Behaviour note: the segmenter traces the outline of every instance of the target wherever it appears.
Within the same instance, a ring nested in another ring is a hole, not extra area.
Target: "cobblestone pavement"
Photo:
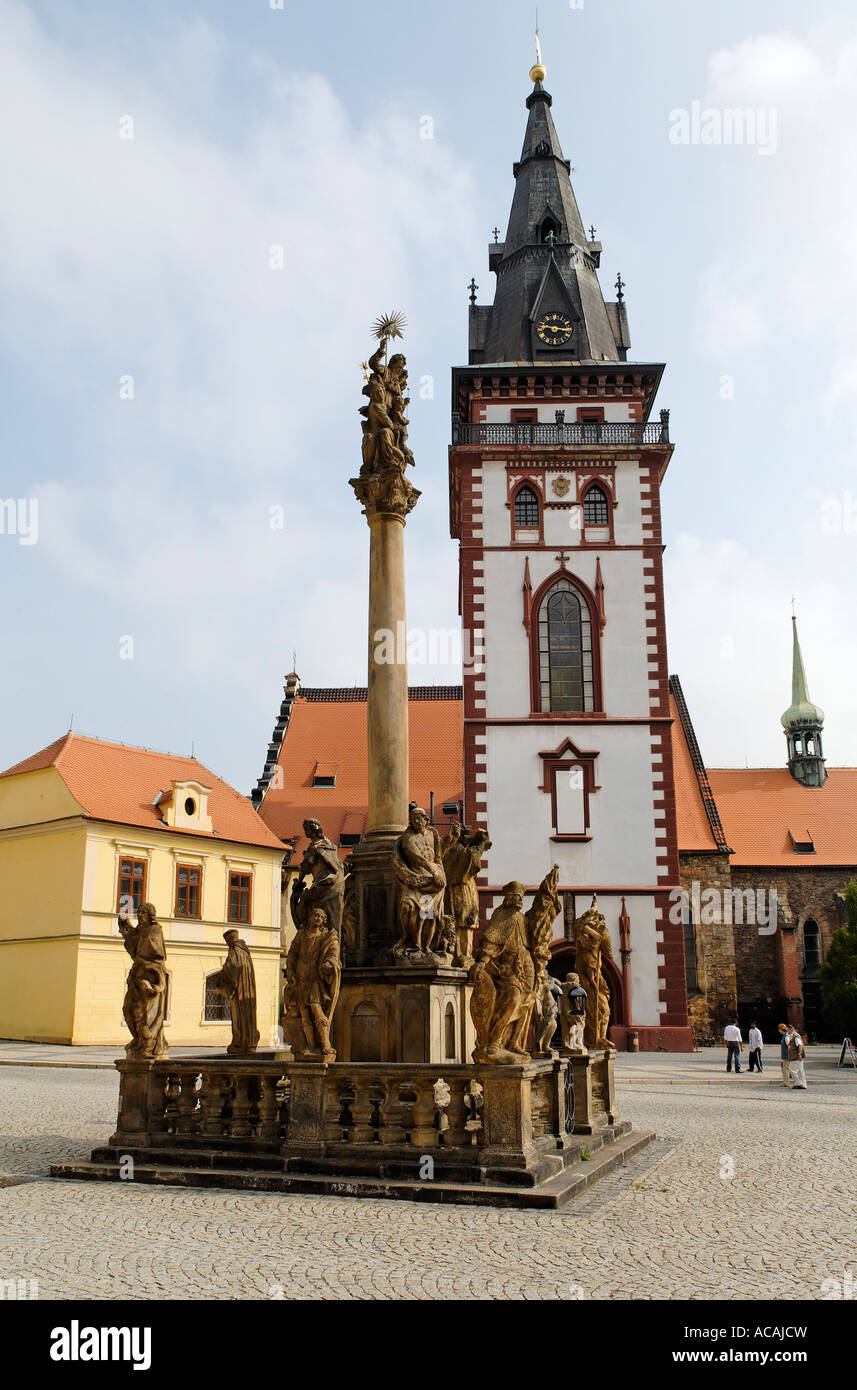
[[[108,1072],[5,1067],[0,1072],[0,1280],[36,1279],[42,1299],[260,1299],[302,1297],[337,1299],[820,1298],[822,1280],[857,1268],[854,1161],[857,1132],[857,1088],[818,1085],[808,1091],[666,1084],[620,1088],[621,1112],[639,1126],[657,1130],[659,1143],[560,1213],[297,1196],[47,1180],[49,1162],[84,1157],[111,1132],[118,1080]],[[5,1187],[2,1177],[26,1180]]]

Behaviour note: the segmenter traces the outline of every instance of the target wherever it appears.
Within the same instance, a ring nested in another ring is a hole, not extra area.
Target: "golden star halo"
[[[404,330],[407,325],[407,320],[405,315],[397,310],[388,314],[379,316],[372,325],[371,331],[378,340],[402,338]]]

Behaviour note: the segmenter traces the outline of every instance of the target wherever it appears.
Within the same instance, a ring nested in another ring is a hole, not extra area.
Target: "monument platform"
[[[53,1165],[53,1177],[162,1184],[557,1209],[650,1142],[652,1134],[636,1133],[616,1113],[612,1053],[592,1053],[505,1066],[452,1063],[391,1064],[296,1061],[282,1054],[262,1053],[251,1056],[118,1061],[120,1100],[116,1134],[85,1163]]]

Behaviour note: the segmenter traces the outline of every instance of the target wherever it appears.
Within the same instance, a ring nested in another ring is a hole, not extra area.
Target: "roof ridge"
[[[69,730],[65,736],[64,751],[70,738],[82,740],[102,746],[116,748],[131,752],[140,752],[152,756],[176,759],[195,763],[207,771],[211,771],[193,754],[183,754],[161,749],[150,748],[144,745],[134,744],[128,744],[117,740],[105,739],[73,730]]]
[[[732,853],[728,845],[714,796],[691,720],[681,684],[678,676],[672,675],[669,679],[669,688],[675,700],[680,722],[697,780],[702,801],[716,845],[722,852]]]
[[[303,686],[295,694],[295,701],[326,702],[365,702],[368,697],[368,687],[355,685],[343,687],[313,687]],[[426,684],[408,686],[408,700],[463,700],[463,684]]]

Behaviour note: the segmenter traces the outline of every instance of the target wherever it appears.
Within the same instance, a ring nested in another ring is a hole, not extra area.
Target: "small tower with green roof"
[[[794,779],[806,787],[821,788],[827,780],[822,744],[823,711],[810,701],[795,617],[793,615],[793,653],[792,702],[781,718],[787,739],[789,771]]]

